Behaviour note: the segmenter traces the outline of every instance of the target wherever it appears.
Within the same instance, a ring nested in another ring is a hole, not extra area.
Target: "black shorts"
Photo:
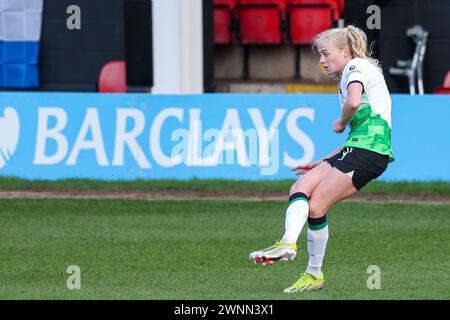
[[[336,168],[340,171],[347,174],[352,178],[352,182],[355,188],[359,190],[372,180],[380,176],[387,168],[389,160],[389,156],[364,149],[352,147],[346,147],[336,155],[323,160],[328,162],[331,166]]]

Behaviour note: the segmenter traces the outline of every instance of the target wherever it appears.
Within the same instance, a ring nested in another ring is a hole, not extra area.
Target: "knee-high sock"
[[[285,226],[285,232],[280,242],[290,243],[292,244],[296,243],[303,227],[308,217],[309,211],[309,198],[303,193],[300,192],[290,195],[288,207],[286,211]]]
[[[307,243],[309,258],[308,266],[306,272],[313,275],[317,277],[320,276],[321,270],[326,249],[327,242],[329,237],[329,233],[328,224],[326,218],[325,214],[322,218],[308,218],[309,227],[307,234]]]

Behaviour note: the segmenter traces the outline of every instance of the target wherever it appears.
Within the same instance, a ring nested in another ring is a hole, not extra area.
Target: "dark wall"
[[[107,62],[113,60],[124,60],[124,0],[44,0],[44,6],[39,67],[41,86],[40,90],[57,91],[96,91],[99,74],[102,66]],[[69,15],[66,11],[69,5],[78,5],[81,9],[81,30],[69,30],[66,26],[66,22]]]
[[[125,60],[127,64],[127,78],[130,91],[141,90],[152,86],[153,82],[151,18],[151,0],[44,0],[44,6],[39,67],[41,86],[38,90],[51,91],[97,91],[98,76],[103,65],[111,60]],[[213,0],[204,0],[204,69],[205,91],[213,91],[213,52],[214,48],[213,37]],[[69,30],[66,26],[66,22],[69,16],[66,12],[69,5],[78,5],[81,9],[81,30]]]
[[[420,24],[429,34],[427,49],[424,61],[424,85],[426,93],[432,93],[435,87],[442,85],[446,73],[450,68],[450,1],[446,0],[429,0],[425,1],[415,0],[393,0],[391,1],[382,1],[382,23],[380,33],[380,57],[382,61],[387,83],[392,93],[393,92],[409,93],[408,84],[406,77],[392,77],[388,75],[388,71],[389,67],[395,66],[397,60],[400,59],[404,60],[412,58],[415,46],[411,40],[406,37],[406,30],[416,24]]]
[[[395,66],[397,60],[406,60],[412,58],[416,46],[406,35],[406,30],[416,24],[420,25],[430,33],[424,63],[424,85],[426,93],[432,93],[435,87],[442,85],[446,73],[450,68],[450,1],[446,0],[367,0],[347,0],[344,18],[347,24],[353,24],[363,29],[368,35],[369,43],[375,42],[374,49],[374,56],[381,61],[386,80],[391,93],[409,93],[407,77],[391,77],[388,72],[389,68]],[[367,7],[373,4],[378,5],[381,9],[381,30],[369,30],[366,25],[367,19],[370,15],[366,13]]]
[[[372,44],[373,54],[371,55],[375,58],[379,58],[379,30],[375,29],[368,29],[366,25],[367,20],[370,15],[366,13],[368,7],[373,4],[377,4],[377,1],[369,0],[346,0],[345,3],[345,8],[343,17],[345,21],[346,25],[351,24],[356,26],[361,29],[366,33],[368,40],[369,45]]]
[[[149,0],[125,0],[124,21],[125,19],[125,58],[127,69],[127,84],[129,92],[144,91],[153,86],[153,71],[152,14],[152,2]]]
[[[203,0],[202,5],[203,3],[203,59],[204,69],[203,73],[204,89],[205,92],[214,92],[215,88],[214,87],[214,19],[213,21],[214,13],[214,7],[213,0]]]

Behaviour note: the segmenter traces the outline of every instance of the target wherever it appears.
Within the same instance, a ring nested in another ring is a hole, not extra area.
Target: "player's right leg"
[[[307,269],[294,284],[284,290],[284,292],[295,292],[307,290],[314,290],[322,288],[324,284],[324,277],[321,269],[329,236],[328,225],[325,214],[332,205],[339,201],[347,198],[358,191],[354,186],[350,177],[334,167],[331,171],[316,187],[311,195],[310,209],[308,222],[309,226],[307,234],[307,244],[309,259]]]
[[[264,265],[270,264],[281,260],[286,261],[293,260],[297,254],[297,241],[303,227],[308,218],[309,210],[309,197],[315,188],[329,173],[332,168],[328,162],[324,161],[319,165],[309,171],[295,182],[291,188],[288,206],[286,211],[285,226],[285,232],[281,240],[276,242],[267,248],[250,253],[249,257],[254,263],[258,263]]]

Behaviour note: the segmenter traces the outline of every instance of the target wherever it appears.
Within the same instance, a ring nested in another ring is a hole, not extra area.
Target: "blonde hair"
[[[324,39],[329,39],[333,41],[338,48],[342,49],[348,47],[353,58],[362,58],[367,60],[373,64],[381,73],[382,71],[381,66],[379,61],[371,57],[372,53],[371,46],[368,51],[367,44],[367,37],[364,31],[352,25],[350,25],[344,28],[336,28],[324,31],[315,36],[312,47],[313,47],[314,51],[318,53],[318,43]]]

